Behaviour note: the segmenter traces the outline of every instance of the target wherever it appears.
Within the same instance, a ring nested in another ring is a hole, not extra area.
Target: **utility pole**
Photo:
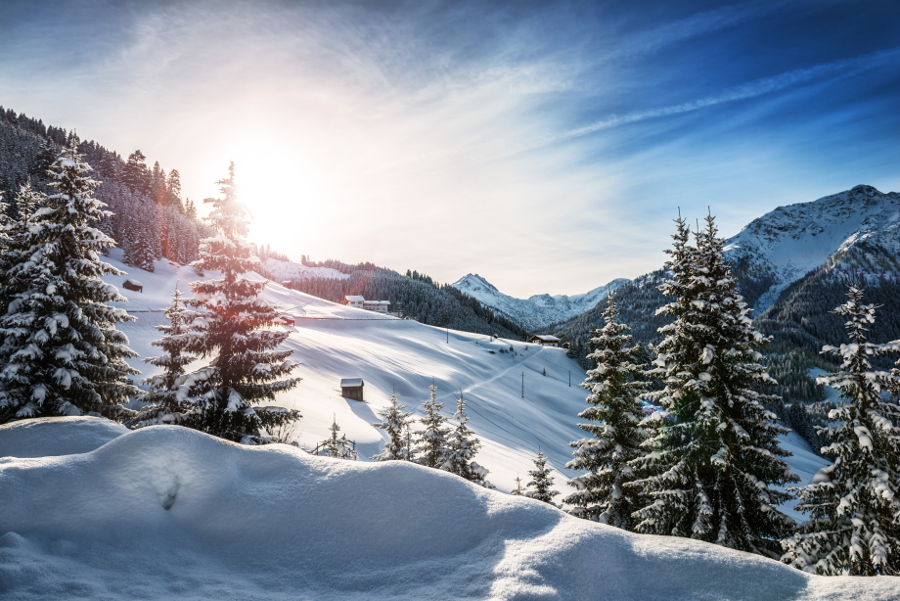
[[[524,397],[524,380],[525,374],[523,370],[522,375],[522,391],[521,395],[523,399]]]
[[[569,377],[568,386],[571,387],[571,372],[569,369]]]

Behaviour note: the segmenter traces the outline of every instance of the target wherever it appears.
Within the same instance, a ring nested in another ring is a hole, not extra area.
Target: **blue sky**
[[[693,219],[711,209],[726,237],[778,205],[808,201],[864,183],[888,192],[900,189],[900,2],[522,2],[15,2],[0,2],[0,104],[78,132],[126,155],[136,148],[167,169],[178,168],[186,194],[196,201],[212,194],[230,159],[235,159],[243,195],[256,216],[250,237],[291,255],[373,262],[403,271],[411,267],[446,282],[476,271],[510,295],[580,293],[618,277],[634,277],[660,266],[678,209]]]

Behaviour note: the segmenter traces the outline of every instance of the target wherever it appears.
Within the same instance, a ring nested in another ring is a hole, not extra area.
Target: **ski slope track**
[[[33,458],[0,457],[0,598],[26,601],[53,599],[117,600],[121,599],[322,600],[369,599],[605,599],[632,600],[676,599],[791,600],[897,599],[898,578],[812,577],[769,559],[684,539],[637,535],[572,517],[541,502],[487,490],[446,473],[403,462],[365,463],[311,456],[289,445],[245,447],[177,426],[157,426],[121,434],[104,443],[109,426],[97,417],[67,422],[75,453]],[[0,427],[0,438],[15,436],[15,430],[29,426],[35,436],[56,426],[53,419],[36,424],[20,423]],[[88,439],[101,446],[84,453]]]

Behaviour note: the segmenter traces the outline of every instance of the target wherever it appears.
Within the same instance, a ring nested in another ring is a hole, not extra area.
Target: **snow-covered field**
[[[271,284],[263,295],[296,319],[287,343],[295,352],[303,382],[278,402],[304,413],[295,438],[308,449],[324,438],[334,417],[365,459],[382,450],[383,432],[370,426],[394,389],[418,414],[433,378],[449,417],[460,390],[465,395],[471,426],[485,445],[477,458],[500,491],[487,491],[443,472],[404,463],[355,462],[315,457],[287,445],[246,448],[177,427],[156,427],[134,432],[96,418],[57,418],[0,426],[0,477],[0,599],[170,599],[469,599],[897,599],[900,583],[895,579],[813,578],[771,560],[687,540],[635,535],[570,517],[546,504],[505,494],[517,474],[526,479],[538,446],[549,456],[559,491],[566,492],[568,442],[583,435],[576,423],[587,393],[577,386],[585,375],[564,351],[440,329],[334,304]],[[171,288],[198,279],[192,269],[159,261],[154,274],[132,269],[144,293],[123,290],[121,276],[107,278],[129,296],[126,306],[139,320],[123,326],[133,349],[148,357]],[[796,454],[789,462],[805,483],[824,463],[793,433],[784,442]],[[344,377],[364,377],[366,403],[342,399],[338,382]],[[150,366],[135,359],[132,364],[148,373]]]
[[[771,560],[685,539],[636,535],[575,518],[537,501],[486,490],[449,474],[403,462],[365,463],[310,456],[290,446],[244,447],[176,426],[160,426],[118,434],[99,418],[56,418],[0,426],[0,439],[25,444],[32,437],[51,438],[65,425],[69,449],[57,442],[48,457],[17,458],[13,443],[4,447],[0,471],[0,599],[219,599],[223,600],[432,599],[726,599],[759,600],[851,599],[894,600],[900,587],[898,578],[830,578],[810,576]]]

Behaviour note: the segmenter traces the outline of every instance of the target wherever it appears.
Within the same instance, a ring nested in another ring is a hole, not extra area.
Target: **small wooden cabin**
[[[555,336],[547,335],[533,335],[528,342],[542,345],[558,347],[560,344],[561,340]]]
[[[136,291],[142,293],[143,285],[139,281],[132,279],[126,279],[123,285],[124,288],[129,290]]]
[[[364,382],[362,378],[343,378],[341,381],[342,397],[364,402],[363,390]]]

